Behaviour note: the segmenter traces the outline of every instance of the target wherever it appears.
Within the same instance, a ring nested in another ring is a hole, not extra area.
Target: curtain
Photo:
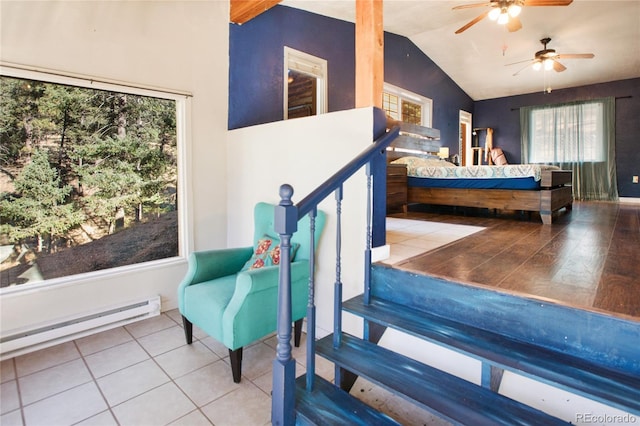
[[[563,104],[526,107],[520,108],[521,139],[522,163],[538,163],[556,165],[564,169],[573,171],[573,197],[578,200],[605,200],[614,201],[618,199],[615,158],[615,97]]]

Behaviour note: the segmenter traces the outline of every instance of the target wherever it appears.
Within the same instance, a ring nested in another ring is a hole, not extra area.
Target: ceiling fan
[[[592,53],[570,54],[563,54],[557,53],[555,49],[551,49],[547,48],[547,44],[552,40],[548,37],[540,40],[543,45],[543,49],[535,53],[534,59],[517,62],[505,65],[508,66],[528,62],[526,66],[513,74],[515,76],[532,64],[533,70],[538,70],[544,67],[545,70],[549,70],[553,69],[557,72],[561,72],[566,70],[565,66],[559,62],[559,59],[590,59],[596,56]]]
[[[573,0],[490,0],[489,2],[469,4],[453,7],[453,10],[490,6],[491,8],[478,16],[454,32],[457,34],[461,33],[488,16],[491,20],[495,20],[498,24],[505,25],[510,32],[514,32],[523,27],[518,17],[523,6],[566,6],[572,3]]]

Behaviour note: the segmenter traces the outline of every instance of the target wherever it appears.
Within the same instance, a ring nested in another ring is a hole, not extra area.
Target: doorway
[[[473,164],[472,137],[472,114],[466,111],[460,110],[459,115],[459,124],[460,128],[459,135],[459,165],[464,166]]]
[[[283,113],[284,119],[290,119],[327,113],[327,61],[300,51],[284,46],[284,109]]]

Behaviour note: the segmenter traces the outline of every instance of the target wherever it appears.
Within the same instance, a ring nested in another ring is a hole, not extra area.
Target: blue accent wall
[[[405,37],[389,33],[385,33],[384,73],[386,82],[418,94],[433,100],[433,120],[432,127],[440,130],[441,134],[440,145],[449,147],[451,155],[458,153],[459,139],[459,111],[463,110],[473,114],[474,105],[473,101],[462,89],[412,42]]]
[[[283,116],[284,70],[284,46],[289,47],[326,60],[328,64],[328,107],[330,112],[350,109],[354,108],[355,66],[355,26],[351,23],[283,6],[277,6],[242,25],[230,24],[229,59],[229,109],[228,128],[233,129],[282,120]]]
[[[494,131],[494,145],[503,149],[510,163],[520,163],[519,106],[550,104],[612,96],[620,97],[616,103],[616,156],[619,195],[623,197],[640,197],[640,184],[631,184],[632,176],[640,174],[640,79],[634,79],[553,91],[549,94],[537,93],[474,102],[456,83],[406,37],[385,32],[385,81],[432,99],[434,108],[433,127],[441,130],[441,146],[449,146],[451,154],[458,153],[459,109],[473,114],[473,127],[492,127]],[[232,129],[283,120],[283,101],[284,45],[328,60],[328,107],[330,112],[355,108],[355,25],[351,23],[279,5],[242,25],[230,24],[229,54],[230,58],[228,128]]]
[[[232,129],[275,121],[283,119],[283,81],[284,65],[283,50],[285,46],[328,60],[328,108],[330,112],[355,108],[355,25],[351,23],[279,5],[262,14],[243,25],[230,24],[229,120],[228,127]],[[458,151],[458,137],[459,109],[473,113],[473,101],[457,84],[407,38],[385,32],[385,81],[389,83],[432,99],[434,107],[433,126],[441,131],[441,145],[450,147],[452,155]]]
[[[494,131],[493,145],[502,148],[509,163],[521,163],[519,107],[536,105],[555,104],[574,101],[595,99],[611,96],[616,97],[616,162],[619,197],[640,197],[640,184],[632,184],[632,175],[640,175],[640,105],[640,79],[631,79],[558,90],[554,90],[550,93],[538,93],[507,97],[474,102],[473,127],[492,127]]]

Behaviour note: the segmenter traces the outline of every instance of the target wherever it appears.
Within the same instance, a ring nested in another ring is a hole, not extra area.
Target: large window
[[[573,172],[573,197],[580,200],[617,200],[617,189],[615,159],[615,98],[607,98],[581,102],[553,105],[526,107],[520,109],[522,163],[543,163],[555,165]]]
[[[601,162],[606,160],[604,118],[604,109],[602,100],[575,104],[531,109],[529,123],[529,162],[535,163]]]
[[[185,107],[185,96],[47,74],[14,70],[8,73],[0,78],[0,287],[21,285],[179,256],[178,181]]]
[[[432,127],[432,100],[430,99],[389,84],[385,82],[383,90],[383,109],[389,117],[396,120],[428,127]]]

